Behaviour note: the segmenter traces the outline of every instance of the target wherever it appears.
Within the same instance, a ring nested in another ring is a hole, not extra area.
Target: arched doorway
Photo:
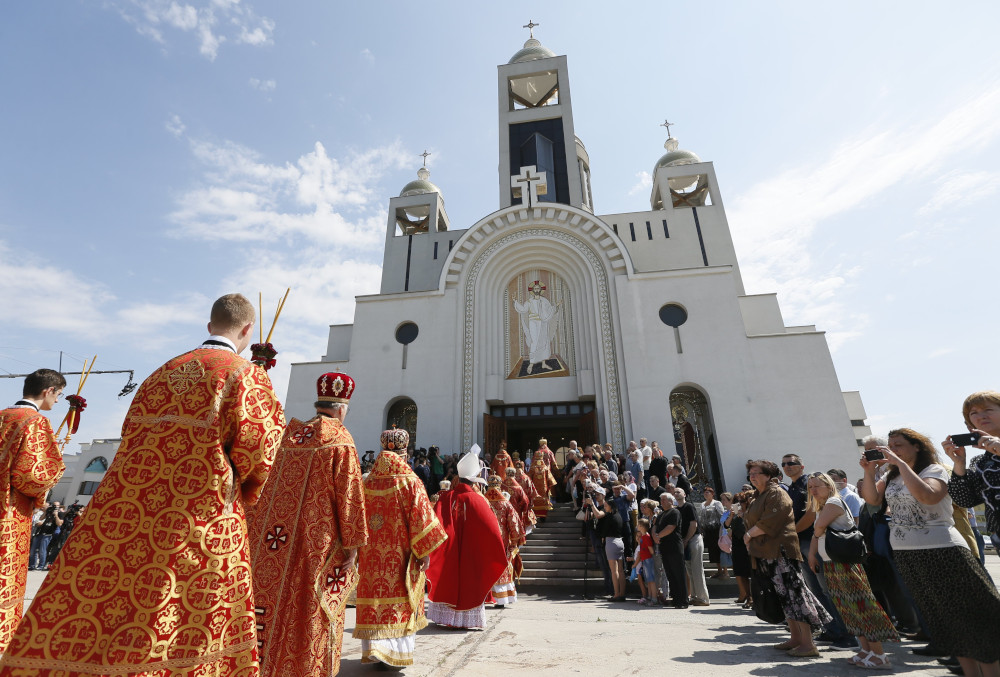
[[[674,433],[675,453],[681,456],[698,501],[702,500],[701,491],[707,486],[713,486],[719,494],[725,490],[709,403],[705,395],[699,389],[689,386],[681,386],[671,392],[669,403]]]
[[[410,441],[409,446],[410,450],[416,448],[417,418],[417,407],[414,401],[408,398],[402,398],[393,403],[388,410],[386,420],[386,429],[394,428],[404,429],[408,432]]]

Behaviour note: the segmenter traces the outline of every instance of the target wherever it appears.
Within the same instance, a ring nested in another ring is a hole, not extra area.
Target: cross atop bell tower
[[[541,25],[531,20],[522,27],[529,29],[529,38],[507,63],[499,66],[498,80],[499,146],[499,195],[501,208],[519,204],[554,202],[572,205],[593,211],[590,183],[589,158],[583,144],[576,136],[573,122],[567,62],[566,56],[557,56],[533,36],[533,29]],[[528,168],[546,178],[542,185],[525,177]]]

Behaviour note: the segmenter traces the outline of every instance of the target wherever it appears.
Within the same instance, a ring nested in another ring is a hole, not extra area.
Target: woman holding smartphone
[[[866,474],[861,489],[865,502],[878,507],[886,499],[892,514],[890,541],[897,566],[927,625],[936,647],[958,658],[966,677],[1000,677],[1000,596],[954,524],[952,503],[948,489],[948,472],[938,461],[933,445],[927,437],[909,428],[890,430],[888,447],[880,448],[886,459],[871,461],[862,456],[860,464]],[[875,467],[889,463],[891,468],[883,479],[875,480]]]

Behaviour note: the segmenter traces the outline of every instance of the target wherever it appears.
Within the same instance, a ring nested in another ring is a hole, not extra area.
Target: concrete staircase
[[[559,503],[549,512],[545,521],[537,524],[520,551],[524,569],[518,584],[519,589],[554,587],[569,587],[582,589],[584,584],[584,566],[588,541],[581,537],[581,525],[576,519],[571,504]],[[589,588],[592,594],[603,594],[603,574],[597,566],[592,553],[589,557],[590,566],[588,570]]]
[[[603,575],[596,563],[592,552],[587,559],[588,540],[581,537],[581,523],[575,519],[575,514],[570,503],[558,503],[549,512],[545,522],[539,522],[520,550],[523,566],[523,573],[517,584],[518,589],[527,592],[541,592],[546,589],[568,593],[582,593],[584,589],[584,562],[590,561],[586,573],[588,594],[599,597],[604,595]],[[711,598],[736,596],[737,587],[734,579],[707,579]],[[706,577],[716,572],[716,565],[708,563],[706,555],[705,567]],[[638,594],[637,583],[628,583],[626,589],[629,596]]]

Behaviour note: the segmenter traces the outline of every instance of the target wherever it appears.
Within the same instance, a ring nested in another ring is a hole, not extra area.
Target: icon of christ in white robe
[[[531,294],[525,302],[514,301],[514,308],[519,315],[521,329],[528,347],[528,374],[532,373],[536,364],[541,363],[541,370],[552,370],[545,362],[552,357],[551,343],[555,332],[555,318],[560,309],[561,301],[554,304],[540,294],[545,288],[537,279],[529,289]]]

